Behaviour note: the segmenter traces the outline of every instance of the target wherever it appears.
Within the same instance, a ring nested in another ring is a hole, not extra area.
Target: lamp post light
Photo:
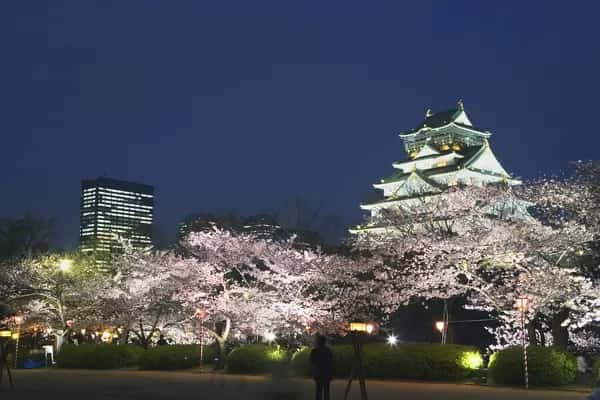
[[[66,259],[61,259],[59,262],[59,269],[63,272],[67,272],[72,266],[72,260]]]
[[[387,337],[387,343],[392,346],[396,345],[398,341],[397,336],[392,334]]]
[[[519,296],[516,300],[516,307],[519,312],[520,310],[521,316],[522,342],[523,354],[524,372],[525,386],[527,389],[529,385],[528,378],[528,366],[526,333],[526,329],[525,320],[529,305],[529,299],[525,296]]]

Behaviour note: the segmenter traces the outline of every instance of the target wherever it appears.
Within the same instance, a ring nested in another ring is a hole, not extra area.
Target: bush
[[[74,345],[68,344],[62,346],[61,350],[56,356],[57,366],[63,368],[109,369],[115,368],[119,368],[136,365],[141,354],[145,351],[138,346],[132,345],[92,344]]]
[[[574,382],[577,374],[577,364],[574,356],[560,349],[549,347],[527,346],[529,383],[536,386],[557,386],[569,384]],[[507,348],[492,355],[489,365],[489,376],[494,383],[523,385],[524,381],[523,350],[521,346],[516,346]]]
[[[194,344],[192,345],[177,345],[157,346],[146,351],[139,359],[139,368],[143,370],[172,370],[189,368],[200,365],[200,345]],[[210,363],[215,357],[217,352],[214,346],[204,346],[204,359],[206,363]]]
[[[227,372],[236,373],[255,373],[259,374],[268,373],[275,373],[284,370],[288,360],[288,355],[286,351],[277,347],[262,345],[251,345],[244,345],[233,350],[227,357],[227,363],[226,368]]]
[[[592,369],[593,373],[594,385],[600,387],[600,356],[598,357],[597,357],[593,363],[593,367]]]
[[[366,376],[373,378],[392,378],[438,380],[460,380],[471,376],[473,372],[482,366],[482,357],[476,348],[467,346],[409,343],[404,343],[394,346],[383,344],[372,344],[364,346],[363,355],[363,362]],[[348,345],[332,346],[334,362],[334,377],[348,377],[350,373],[354,356],[352,346]],[[292,358],[292,369],[297,375],[310,376],[309,354],[311,349],[305,348],[295,353]]]

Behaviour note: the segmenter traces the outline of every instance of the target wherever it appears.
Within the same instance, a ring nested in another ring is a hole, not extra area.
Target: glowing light
[[[438,321],[435,323],[435,327],[439,332],[443,332],[445,328],[445,322],[443,321]]]
[[[19,337],[19,333],[13,333],[11,337],[13,340],[17,340]]]
[[[68,271],[71,268],[72,264],[72,260],[65,259],[61,259],[59,262],[59,269],[64,272]]]
[[[285,355],[285,353],[279,349],[278,349],[268,352],[268,356],[271,360],[276,361],[280,361],[284,359]]]
[[[102,334],[101,339],[103,342],[107,342],[109,341],[111,337],[111,333],[108,331],[104,331]]]
[[[371,322],[367,323],[363,322],[351,322],[349,325],[349,331],[354,332],[363,332],[369,334],[369,335],[375,332],[376,328],[376,324]]]
[[[395,335],[391,335],[387,337],[387,343],[390,345],[396,345],[398,340],[396,336]]]
[[[466,368],[475,370],[481,368],[483,365],[483,358],[479,352],[471,351],[469,352],[464,352],[461,357],[460,361],[462,366]]]
[[[0,330],[0,337],[11,337],[12,333],[10,330]]]
[[[521,296],[516,299],[516,306],[517,310],[524,313],[528,311],[528,298],[524,296]]]
[[[366,323],[358,322],[352,322],[351,321],[349,330],[351,331],[358,332],[366,332]]]
[[[269,332],[265,334],[264,337],[267,342],[271,342],[275,341],[276,337],[275,333]]]
[[[81,331],[80,331],[82,335],[85,335],[86,333],[86,329],[81,329]]]
[[[14,322],[18,325],[20,325],[23,321],[23,317],[21,316],[15,316],[14,318]]]

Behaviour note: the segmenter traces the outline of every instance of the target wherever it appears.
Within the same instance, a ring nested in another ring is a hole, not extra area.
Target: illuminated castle
[[[428,109],[424,120],[415,128],[399,135],[403,140],[408,159],[393,163],[396,172],[372,186],[382,191],[382,198],[377,201],[361,205],[361,209],[368,210],[371,214],[371,220],[374,221],[381,210],[402,207],[406,205],[414,206],[416,202],[441,193],[449,187],[455,185],[482,185],[501,182],[511,185],[521,184],[520,181],[510,176],[493,153],[488,140],[492,136],[490,132],[473,126],[464,108],[462,101],[459,101],[456,109],[435,113]],[[360,226],[350,231],[356,233],[364,229],[377,229],[376,225],[372,223],[365,226]]]

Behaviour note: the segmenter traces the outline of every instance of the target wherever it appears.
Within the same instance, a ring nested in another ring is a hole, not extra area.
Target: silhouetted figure
[[[333,370],[333,355],[330,349],[326,345],[326,338],[319,334],[316,338],[316,347],[310,352],[310,360],[314,379],[316,386],[316,400],[330,400],[330,382],[332,378]]]
[[[159,340],[157,342],[157,346],[161,346],[168,345],[168,342],[165,340],[164,335],[160,335]]]

